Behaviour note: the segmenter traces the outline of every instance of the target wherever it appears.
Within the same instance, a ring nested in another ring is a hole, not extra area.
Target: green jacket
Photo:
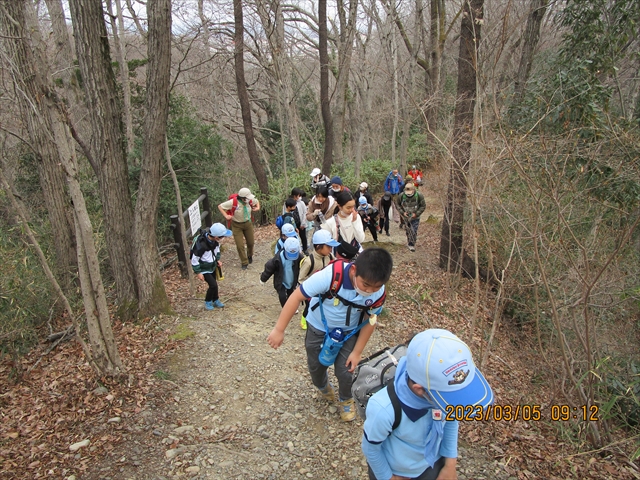
[[[408,197],[404,192],[400,194],[397,199],[399,213],[404,216],[405,212],[409,216],[415,213],[417,219],[419,218],[426,208],[426,203],[424,197],[420,192],[416,191],[412,197]]]

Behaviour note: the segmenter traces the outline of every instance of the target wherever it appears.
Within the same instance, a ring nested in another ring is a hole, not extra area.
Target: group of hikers
[[[340,418],[346,422],[355,420],[356,410],[352,390],[354,374],[386,299],[385,284],[389,281],[393,266],[392,256],[387,250],[374,246],[364,249],[365,228],[370,231],[376,243],[378,233],[389,232],[390,208],[397,211],[401,227],[405,229],[409,249],[414,252],[420,216],[425,210],[424,196],[416,188],[422,181],[422,172],[413,167],[406,182],[395,168],[384,181],[384,193],[375,205],[365,181],[352,193],[337,175],[330,178],[316,168],[311,173],[314,196],[305,203],[303,189],[293,188],[276,223],[280,230],[272,258],[267,261],[260,276],[260,284],[264,286],[271,277],[282,308],[274,327],[267,337],[268,344],[275,350],[282,345],[286,328],[303,304],[300,326],[306,331],[305,348],[311,381],[323,398],[332,403],[337,399]],[[420,479],[456,479],[458,424],[449,414],[451,408],[460,405],[483,409],[493,402],[491,388],[475,365],[469,348],[454,333],[439,329],[429,329],[418,334],[408,343],[406,355],[399,359],[393,378],[367,401],[362,450],[367,460],[369,478],[381,480]],[[248,188],[241,188],[236,195],[217,206],[232,228],[216,222],[193,242],[191,261],[194,272],[209,285],[205,299],[205,309],[224,308],[218,296],[216,276],[220,276],[220,243],[224,237],[234,237],[243,270],[253,261],[254,241],[251,213],[260,209],[260,203]],[[328,378],[328,367],[332,365],[338,382],[336,390]]]

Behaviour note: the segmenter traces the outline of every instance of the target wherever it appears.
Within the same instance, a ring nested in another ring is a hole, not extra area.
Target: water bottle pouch
[[[345,341],[337,342],[329,336],[329,333],[325,333],[324,339],[319,355],[319,362],[323,365],[328,367],[334,364],[338,354],[343,345],[344,345]]]

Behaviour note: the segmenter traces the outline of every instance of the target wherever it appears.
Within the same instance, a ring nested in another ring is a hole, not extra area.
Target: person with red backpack
[[[249,264],[253,262],[253,252],[255,243],[252,216],[252,212],[260,211],[260,203],[248,188],[241,188],[237,194],[232,194],[228,200],[218,205],[219,210],[225,218],[229,222],[243,270],[247,269]],[[246,239],[246,251],[243,243]]]
[[[327,374],[328,365],[333,365],[339,385],[339,408],[341,419],[346,422],[355,420],[356,411],[351,389],[353,378],[352,374],[360,360],[363,351],[375,327],[375,318],[381,311],[386,295],[384,286],[392,274],[393,261],[390,253],[381,248],[370,248],[364,250],[353,263],[340,260],[335,261],[303,282],[301,286],[293,292],[282,309],[275,326],[266,340],[274,350],[283,344],[285,330],[302,301],[309,300],[310,306],[307,316],[307,332],[305,340],[308,367],[312,382],[326,400],[333,402],[335,393]]]

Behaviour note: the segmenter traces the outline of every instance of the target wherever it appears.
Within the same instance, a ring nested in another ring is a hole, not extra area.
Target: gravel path
[[[272,242],[257,243],[253,266],[242,272],[232,241],[228,241],[223,257],[226,279],[220,283],[221,299],[227,307],[209,312],[204,310],[202,300],[192,300],[176,306],[179,316],[173,321],[184,330],[194,332],[181,349],[167,359],[162,369],[168,378],[162,382],[167,394],[151,398],[137,417],[131,419],[125,450],[120,449],[110,464],[97,466],[90,478],[120,478],[153,479],[188,477],[215,479],[366,479],[366,463],[360,449],[363,422],[359,419],[349,424],[342,423],[335,407],[320,397],[308,378],[304,347],[304,332],[299,326],[299,315],[295,315],[286,332],[284,343],[276,352],[267,345],[266,336],[273,326],[281,308],[270,280],[266,286],[260,286],[258,276],[272,251]],[[508,478],[489,455],[467,444],[460,438],[459,479],[483,479]],[[391,316],[382,321],[387,327],[377,329],[364,354],[398,343],[402,333],[402,321]],[[407,250],[403,231],[393,224],[391,237],[381,236],[381,242],[393,250],[395,264],[399,265],[404,257],[414,255]]]

